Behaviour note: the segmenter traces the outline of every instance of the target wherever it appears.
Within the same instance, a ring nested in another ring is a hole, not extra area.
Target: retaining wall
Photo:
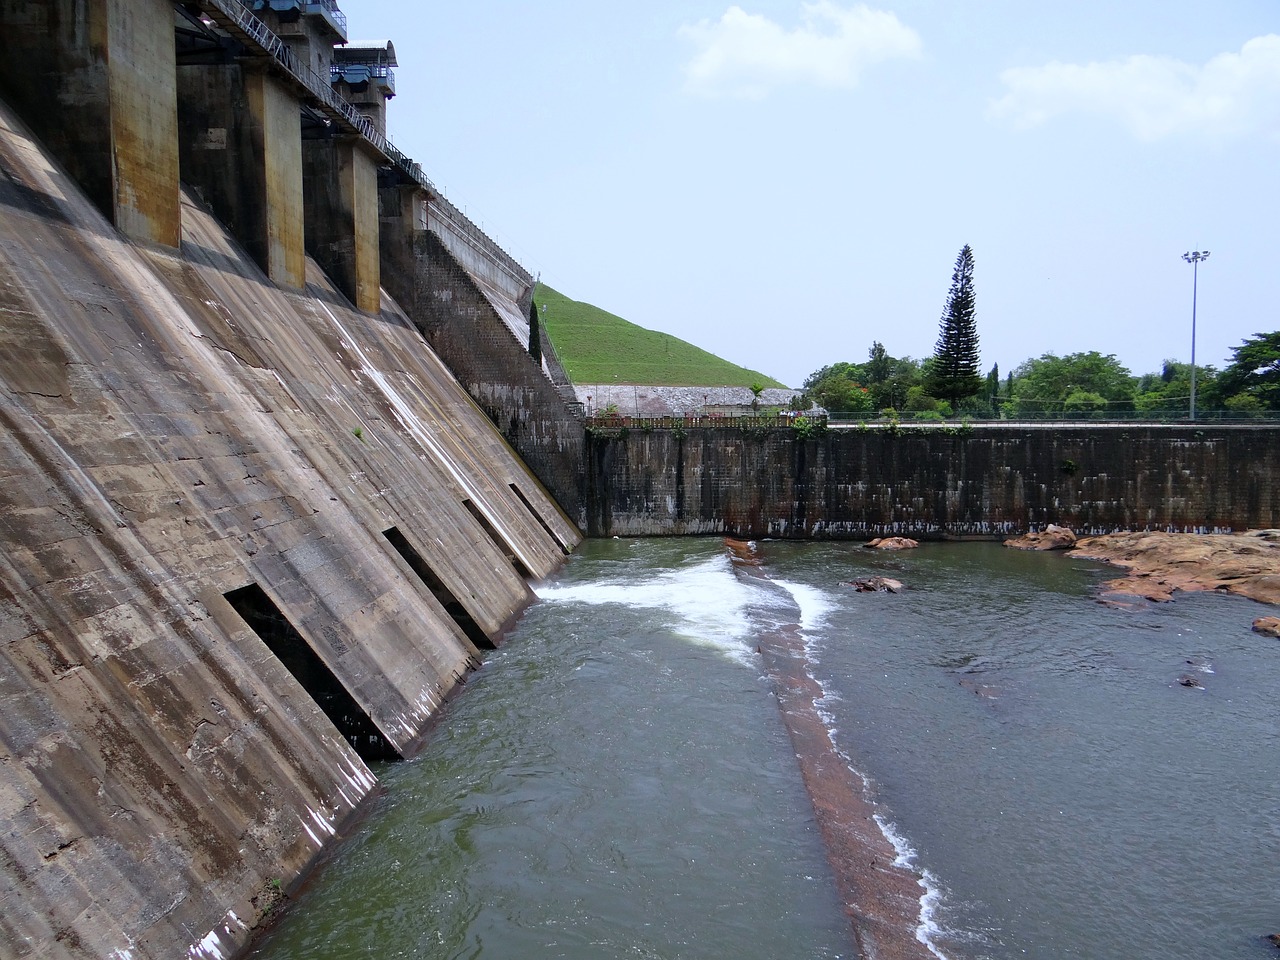
[[[566,402],[560,391],[513,333],[503,314],[520,316],[521,306],[490,288],[483,288],[433,231],[422,230],[414,235],[414,274],[387,281],[392,292],[412,284],[403,294],[415,298],[410,312],[431,345],[566,512],[581,527],[584,519],[584,428],[580,413]],[[527,311],[531,289],[522,302]]]
[[[1231,530],[1280,526],[1280,431],[1273,427],[1207,425],[1171,427],[975,428],[971,431],[910,428],[830,431],[817,439],[801,440],[788,428],[593,429],[587,437],[587,528],[590,536],[713,534],[760,537],[861,538],[897,534],[920,538],[1005,535],[1056,523],[1086,533],[1120,529]]]

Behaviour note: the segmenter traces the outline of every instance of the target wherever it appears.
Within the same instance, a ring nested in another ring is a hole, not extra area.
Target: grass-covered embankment
[[[592,305],[573,300],[540,283],[535,290],[535,299],[550,339],[569,378],[576,384],[611,383],[663,386],[749,386],[786,387],[782,383],[761,373],[738,366],[669,334],[646,329]]]

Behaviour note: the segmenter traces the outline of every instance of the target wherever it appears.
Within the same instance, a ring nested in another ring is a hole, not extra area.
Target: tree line
[[[984,376],[980,373],[972,249],[966,244],[957,257],[933,355],[922,360],[892,357],[880,341],[872,342],[866,362],[839,362],[818,369],[804,381],[805,399],[835,413],[898,416],[939,420],[953,416],[1000,417],[1133,415],[1175,418],[1189,414],[1192,391],[1192,366],[1167,359],[1159,372],[1135,375],[1113,355],[1090,351],[1060,356],[1050,353],[1023,361],[1003,378],[996,364]],[[1233,351],[1233,360],[1222,370],[1198,364],[1195,369],[1196,410],[1255,416],[1280,410],[1280,331],[1248,338]]]

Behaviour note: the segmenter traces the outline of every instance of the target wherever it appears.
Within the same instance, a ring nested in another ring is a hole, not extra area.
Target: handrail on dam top
[[[347,35],[347,18],[338,7],[337,0],[306,0],[305,7],[307,12],[319,12],[334,25],[338,28],[344,40]]]
[[[371,121],[334,91],[328,79],[320,77],[308,67],[300,63],[287,44],[247,7],[244,0],[199,0],[200,5],[214,20],[259,48],[273,59],[297,83],[304,88],[333,119],[343,122],[355,133],[361,136],[407,177],[434,194],[440,193],[418,164],[392,145],[387,138],[378,132]]]
[[[750,429],[755,428],[793,428],[802,415],[783,413],[767,415],[750,414],[737,416],[719,414],[707,415],[644,417],[620,415],[598,414],[587,417],[584,422],[588,428],[606,431],[613,429],[638,429],[643,430],[664,429],[717,428]],[[808,416],[809,421],[825,422],[825,418]]]
[[[974,430],[1007,429],[1026,429],[1036,431],[1063,429],[1196,428],[1204,426],[1265,429],[1274,430],[1280,423],[1280,416],[1232,416],[1228,414],[1204,419],[1136,417],[1129,419],[1112,417],[1093,419],[1076,417],[925,419],[854,419],[850,414],[824,414],[811,411],[806,413],[784,412],[775,414],[727,413],[656,416],[645,417],[597,412],[583,419],[588,428],[606,435],[617,431],[670,429],[708,429],[803,428],[802,420],[808,422],[808,430],[871,431],[913,435],[934,432],[964,436]]]
[[[373,123],[334,90],[329,78],[322,78],[298,60],[286,43],[247,7],[253,0],[197,0],[202,10],[223,28],[248,45],[256,46],[297,84],[302,87],[329,116],[360,136],[408,180],[427,191],[445,217],[456,225],[465,225],[469,243],[476,245],[476,236],[488,242],[483,245],[507,272],[523,283],[532,283],[532,275],[455,206],[447,201],[442,192],[426,175],[421,165],[402,152],[374,127]]]
[[[946,419],[935,416],[916,418],[909,413],[903,413],[899,417],[885,416],[876,413],[834,412],[826,414],[833,428],[865,428],[877,429],[892,425],[907,428],[1003,427],[1026,426],[1045,428],[1068,426],[1178,426],[1223,425],[1273,427],[1280,421],[1280,414],[1240,413],[1229,411],[1198,411],[1195,420],[1190,419],[1186,412],[1163,414],[1149,412],[1112,410],[1095,415],[1073,411],[1043,411],[1029,414],[1025,412],[1006,416],[965,416]]]

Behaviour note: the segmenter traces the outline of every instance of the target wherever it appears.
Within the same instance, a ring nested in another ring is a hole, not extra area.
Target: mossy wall
[[[1280,525],[1280,430],[1274,426],[1205,425],[1158,427],[975,427],[969,430],[925,428],[831,430],[817,439],[800,440],[792,429],[595,430],[587,438],[589,536],[711,533],[753,537],[864,538],[894,534],[923,538],[1006,535],[1055,523],[1086,533],[1121,529],[1236,530]]]

